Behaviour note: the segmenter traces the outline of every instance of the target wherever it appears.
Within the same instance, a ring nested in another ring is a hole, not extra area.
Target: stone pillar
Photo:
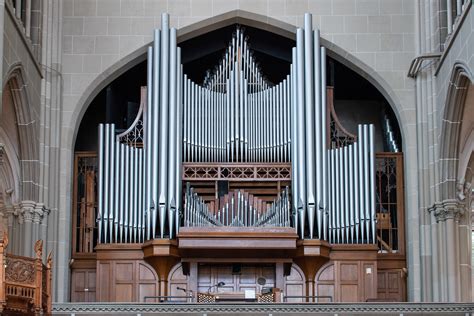
[[[14,232],[14,239],[11,240],[14,241],[13,246],[13,253],[19,255],[23,254],[23,242],[24,238],[23,233],[23,211],[20,205],[15,203],[14,208],[14,213],[16,220]]]
[[[458,199],[448,199],[434,205],[430,210],[434,214],[439,230],[439,241],[438,246],[440,257],[440,301],[457,302],[461,300],[460,287],[461,282],[460,275],[460,251],[458,249],[459,219],[465,214],[465,206]]]
[[[23,246],[23,250],[24,248],[23,254],[24,256],[33,257],[33,228],[34,206],[34,202],[29,201],[25,201],[21,203],[23,211],[24,227],[23,237],[24,235]]]
[[[472,184],[468,181],[461,181],[457,187],[457,191],[458,199],[464,207],[464,215],[459,218],[457,237],[458,241],[457,240],[459,262],[458,277],[461,281],[458,285],[458,290],[460,294],[460,301],[465,302],[472,302],[472,244],[472,211],[471,207],[472,203]],[[465,179],[470,179],[471,177],[467,175]]]
[[[12,205],[9,205],[7,209],[8,225],[8,234],[9,240],[10,242],[13,240],[14,234],[13,236],[14,230],[13,231],[14,219],[14,209]]]

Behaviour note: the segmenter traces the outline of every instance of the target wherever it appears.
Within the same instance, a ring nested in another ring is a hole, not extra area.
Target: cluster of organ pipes
[[[290,130],[290,76],[277,85],[272,85],[266,81],[249,49],[248,41],[239,27],[235,33],[222,59],[212,75],[208,74],[204,82],[204,87],[194,83],[185,76],[183,95],[184,95],[184,129],[183,138],[184,148],[183,157],[185,162],[289,162]]]
[[[137,242],[157,238],[175,238],[179,227],[179,214],[182,203],[181,169],[182,155],[182,90],[183,78],[180,49],[176,43],[176,29],[169,27],[169,16],[163,13],[161,30],[155,30],[153,45],[148,48],[146,105],[142,103],[138,115],[142,117],[136,121],[124,134],[116,136],[114,124],[100,124],[99,129],[98,212],[97,217],[99,242],[104,243]],[[139,135],[136,131],[139,121],[143,121],[144,132],[140,142],[130,142],[127,133]]]
[[[336,149],[328,149],[326,91],[326,49],[320,46],[319,30],[313,31],[311,14],[305,14],[304,28],[297,28],[296,46],[293,50],[291,70],[291,124],[292,201],[295,217],[295,221],[299,234],[303,238],[328,240],[334,243],[375,243],[375,185],[373,133],[373,126],[369,128],[372,133],[367,133],[368,126],[359,126],[358,141],[350,145],[346,145]],[[349,161],[355,147],[357,148],[358,164]],[[363,165],[359,156],[363,156]]]
[[[188,183],[185,195],[184,218],[184,226],[188,227],[211,226],[264,227],[291,227],[290,212],[289,193],[288,186],[271,204],[251,194],[242,190],[235,190],[214,201],[205,202]]]
[[[335,148],[329,144],[326,99],[326,51],[320,44],[319,30],[313,31],[311,15],[305,14],[304,27],[297,30],[290,73],[281,83],[273,85],[266,81],[257,66],[242,32],[238,29],[216,71],[208,75],[203,86],[199,86],[183,75],[179,49],[176,43],[176,30],[168,27],[168,15],[163,14],[161,30],[155,30],[153,46],[148,49],[146,104],[142,104],[136,122],[123,134],[116,136],[114,124],[99,125],[98,213],[97,217],[99,242],[105,243],[124,242],[137,242],[157,238],[175,238],[181,225],[244,226],[262,226],[269,225],[294,227],[302,238],[327,240],[333,243],[375,243],[375,202],[373,125],[360,125],[356,142]],[[234,200],[211,207],[189,190],[185,193],[186,201],[182,202],[182,161],[214,163],[291,162],[292,170],[291,196],[286,190],[271,205],[255,211],[246,195],[239,191],[231,196]],[[142,143],[128,141],[127,133],[132,133],[141,120],[143,124]],[[240,218],[231,213],[237,209]]]

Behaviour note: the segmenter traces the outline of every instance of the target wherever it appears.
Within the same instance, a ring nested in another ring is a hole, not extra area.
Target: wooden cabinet
[[[261,277],[265,278],[266,283],[263,287],[275,287],[275,266],[273,265],[252,266],[242,265],[238,271],[231,265],[208,265],[204,264],[198,266],[198,292],[207,292],[210,286],[212,286],[220,282],[225,282],[224,286],[219,288],[219,292],[243,292],[246,290],[253,290],[257,293],[261,293],[262,287],[257,282],[257,279]],[[211,289],[212,292],[217,291],[215,287]]]

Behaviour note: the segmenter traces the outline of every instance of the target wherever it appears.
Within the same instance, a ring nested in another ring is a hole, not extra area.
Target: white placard
[[[255,299],[256,296],[255,291],[256,290],[245,290],[245,299]]]

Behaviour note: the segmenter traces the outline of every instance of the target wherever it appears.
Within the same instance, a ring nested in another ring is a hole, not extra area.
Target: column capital
[[[32,222],[36,224],[42,224],[43,220],[49,213],[49,209],[47,209],[43,203],[39,203],[32,201],[23,201],[19,203],[12,206],[14,207],[13,215],[17,216],[19,223],[28,222]]]
[[[437,222],[444,221],[448,219],[453,219],[458,221],[461,216],[465,213],[465,208],[463,204],[459,200],[455,199],[448,199],[443,201],[435,203],[428,211],[433,212]]]

